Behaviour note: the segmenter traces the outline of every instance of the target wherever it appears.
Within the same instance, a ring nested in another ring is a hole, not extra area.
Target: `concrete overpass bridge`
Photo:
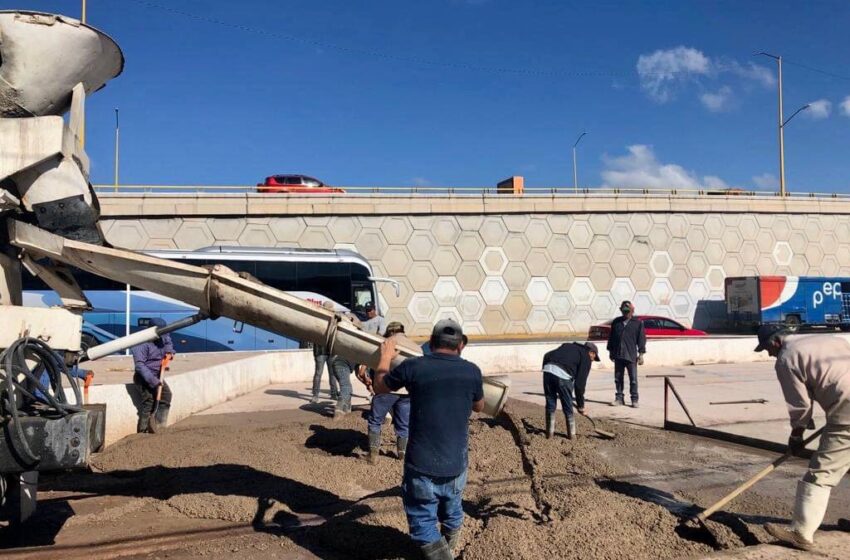
[[[550,189],[503,195],[492,191],[388,192],[375,189],[336,195],[287,195],[209,190],[136,188],[128,192],[113,193],[102,187],[99,193],[106,236],[113,245],[136,249],[194,249],[210,245],[287,246],[310,248],[352,248],[367,257],[378,275],[397,278],[402,286],[398,297],[387,285],[382,292],[390,320],[399,320],[424,335],[439,316],[454,316],[474,335],[586,333],[588,326],[615,316],[619,300],[632,299],[640,313],[667,315],[701,328],[721,318],[724,277],[740,275],[850,275],[850,199],[833,195],[779,197],[767,193],[718,194],[695,191],[635,191],[597,190],[574,193]]]

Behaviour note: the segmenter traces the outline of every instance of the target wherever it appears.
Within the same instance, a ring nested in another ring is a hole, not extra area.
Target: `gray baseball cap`
[[[594,361],[601,361],[598,348],[596,344],[592,342],[587,342],[584,344],[588,351],[593,351],[596,355]]]
[[[457,322],[452,319],[442,319],[436,323],[432,331],[431,338],[445,342],[453,346],[459,346],[463,340],[463,334],[461,326]]]

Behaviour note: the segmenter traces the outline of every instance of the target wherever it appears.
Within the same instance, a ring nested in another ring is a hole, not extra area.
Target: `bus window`
[[[362,313],[364,308],[367,303],[375,303],[371,284],[363,283],[352,283],[353,303],[352,310],[356,313]]]
[[[262,282],[276,289],[284,291],[293,291],[297,290],[297,263],[269,261],[257,261],[255,276]]]
[[[347,263],[300,262],[297,267],[297,291],[309,291],[319,293],[345,306],[350,307],[347,301],[350,296],[348,287],[351,283],[350,272],[350,267]]]

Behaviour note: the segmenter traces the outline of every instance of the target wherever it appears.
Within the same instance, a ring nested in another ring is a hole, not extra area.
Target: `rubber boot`
[[[408,443],[408,438],[404,437],[397,437],[396,443],[397,447],[397,454],[399,460],[404,461],[406,454],[406,450]]]
[[[443,537],[446,539],[450,553],[454,556],[460,536],[461,532],[461,528],[443,532]]]
[[[421,549],[423,556],[426,560],[453,560],[453,556],[446,539],[441,537],[438,541],[422,546]]]
[[[555,418],[553,412],[546,411],[546,438],[550,439],[554,437],[555,427]]]
[[[811,550],[814,544],[813,539],[815,533],[822,521],[828,505],[831,488],[819,486],[803,481],[798,481],[794,512],[791,525],[787,528],[776,524],[768,524],[764,527],[773,536],[785,544],[801,550]]]
[[[381,443],[381,432],[368,432],[369,446],[369,453],[368,460],[370,464],[376,464],[378,459]]]
[[[625,406],[624,397],[620,396],[617,396],[612,404],[612,406]]]
[[[638,407],[639,409],[639,401],[636,399],[635,399],[631,401],[631,408],[637,409]]]
[[[837,522],[837,526],[839,530],[847,532],[850,532],[850,519],[844,518],[840,518]]]
[[[576,424],[574,416],[566,416],[567,432],[567,439],[574,439],[576,436]]]

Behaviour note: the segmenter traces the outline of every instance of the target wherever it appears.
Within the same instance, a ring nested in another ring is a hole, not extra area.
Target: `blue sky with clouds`
[[[582,186],[737,186],[772,189],[777,181],[776,62],[751,53],[764,50],[784,55],[785,117],[807,102],[813,105],[786,127],[787,180],[789,191],[850,192],[850,40],[850,4],[845,1],[640,1],[380,0],[241,0],[88,0],[89,23],[111,34],[125,50],[125,73],[89,100],[87,136],[95,183],[111,183],[114,109],[120,107],[122,143],[121,182],[139,184],[253,184],[272,173],[303,172],[337,185],[490,185],[512,174],[524,175],[529,186],[572,185],[571,147],[581,130],[589,131],[579,146],[579,173]],[[79,15],[80,0],[31,0],[20,8]]]

